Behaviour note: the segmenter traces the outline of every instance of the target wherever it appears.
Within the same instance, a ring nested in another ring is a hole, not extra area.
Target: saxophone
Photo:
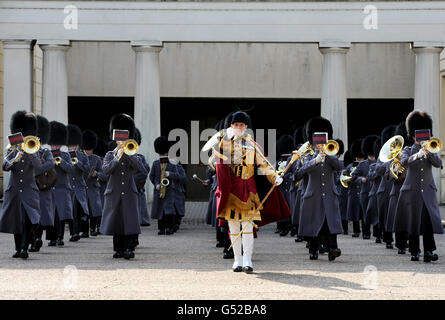
[[[167,163],[161,163],[161,172],[160,191],[160,197],[162,200],[165,196],[166,190],[166,188],[169,184],[169,179],[165,176],[166,166],[167,168]]]

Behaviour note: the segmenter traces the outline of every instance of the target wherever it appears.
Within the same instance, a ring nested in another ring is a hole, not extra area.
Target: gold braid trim
[[[219,213],[218,217],[233,221],[246,221],[253,216],[253,220],[261,221],[261,216],[259,210],[254,216],[255,210],[259,207],[261,203],[258,195],[251,192],[249,192],[249,196],[246,202],[241,201],[238,197],[231,193],[230,194],[226,205],[223,211]],[[231,217],[232,211],[235,213],[234,218]],[[261,206],[260,210],[263,208]],[[241,218],[239,217],[241,213]]]

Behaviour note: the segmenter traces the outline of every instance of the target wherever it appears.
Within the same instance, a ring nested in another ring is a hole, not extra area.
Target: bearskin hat
[[[366,156],[373,156],[374,154],[374,141],[381,138],[378,137],[380,136],[374,135],[368,135],[362,140],[361,149],[362,149],[362,153]]]
[[[395,135],[399,135],[403,137],[404,139],[404,145],[409,145],[413,143],[413,140],[408,136],[405,123],[403,122],[402,122],[398,124],[395,131]]]
[[[387,141],[395,135],[395,131],[396,127],[395,125],[390,125],[386,127],[382,130],[381,137],[381,145],[383,146],[386,142]]]
[[[332,139],[333,130],[332,125],[329,120],[320,116],[318,116],[309,120],[306,124],[306,135],[311,144],[312,144],[312,135],[316,132],[327,132],[328,134],[328,139]]]
[[[82,134],[82,144],[81,148],[84,150],[94,150],[97,146],[98,142],[98,138],[96,133],[94,131],[90,130],[85,130]]]
[[[339,150],[337,154],[337,155],[341,156],[344,152],[344,144],[342,140],[340,139],[335,139],[335,140],[338,144],[339,146]]]
[[[233,111],[228,114],[224,120],[224,128],[221,129],[226,129],[230,127],[232,123],[236,122],[237,121],[233,121],[233,116],[238,113],[242,113],[240,114],[239,116],[238,114],[236,119],[244,117],[241,115],[242,114],[243,114],[248,117],[239,122],[241,122],[246,123],[249,129],[253,130],[252,122],[250,116],[246,113],[242,111]]]
[[[238,122],[244,123],[244,124],[248,125],[249,123],[249,117],[246,112],[240,111],[236,111],[238,112],[233,113],[231,121],[231,124]]]
[[[38,129],[38,122],[36,117],[33,113],[25,111],[26,110],[22,110],[14,113],[12,116],[10,124],[10,129],[12,134],[16,133],[21,132],[24,137],[29,135],[36,136]]]
[[[37,137],[40,139],[40,143],[43,145],[44,144],[48,144],[48,143],[50,136],[50,125],[48,119],[40,115],[37,115],[38,127],[37,133]]]
[[[98,139],[96,148],[94,149],[93,153],[102,158],[105,157],[106,153],[110,150],[108,150],[108,145],[104,140],[100,139]]]
[[[168,137],[163,136],[159,136],[161,137],[156,138],[154,142],[154,148],[156,153],[160,154],[164,154],[168,153],[170,147],[170,143],[167,138]]]
[[[365,156],[362,152],[361,143],[362,145],[362,139],[358,139],[354,141],[353,142],[350,150],[351,156],[355,161],[355,158],[365,158]]]
[[[51,145],[67,145],[68,131],[67,127],[63,124],[59,122],[55,121],[51,121],[50,124],[50,135],[49,142],[47,142]]]
[[[289,154],[294,150],[294,145],[292,136],[288,135],[284,135],[280,137],[277,143],[277,151],[278,155]]]
[[[141,134],[139,129],[137,128],[135,128],[134,140],[140,145],[142,140]]]
[[[344,162],[344,167],[348,166],[349,164],[353,162],[353,160],[350,154],[350,150],[348,150],[344,153],[344,157],[343,164]]]
[[[112,139],[113,131],[114,130],[116,129],[121,130],[128,130],[129,132],[129,137],[130,139],[134,139],[135,128],[135,124],[133,118],[126,114],[122,113],[113,116],[110,121],[110,125],[109,129],[110,139]]]
[[[380,152],[382,146],[381,141],[380,139],[377,139],[374,143],[373,147],[374,153],[375,158],[378,159]]]
[[[76,145],[81,146],[82,144],[82,133],[81,129],[77,126],[72,124],[70,124],[67,126],[68,132],[68,140],[67,145],[70,146]]]
[[[294,131],[293,137],[294,147],[296,149],[297,149],[299,145],[304,143],[305,142],[304,137],[304,130],[303,126],[298,128]]]
[[[409,136],[410,137],[414,137],[415,131],[415,130],[430,129],[431,136],[433,136],[432,127],[432,120],[431,116],[427,113],[423,111],[419,110],[414,110],[407,116],[405,126],[406,124],[406,129]]]

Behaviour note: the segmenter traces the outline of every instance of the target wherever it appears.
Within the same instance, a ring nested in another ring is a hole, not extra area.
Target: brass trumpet
[[[388,140],[382,147],[380,151],[379,156],[380,161],[385,162],[392,161],[390,168],[390,172],[394,179],[399,179],[399,176],[406,170],[402,165],[401,161],[401,157],[404,143],[404,139],[401,135],[396,135]]]
[[[25,152],[29,154],[33,154],[39,151],[40,147],[40,141],[38,137],[32,136],[26,136],[25,138],[24,136],[24,141],[21,145],[21,149]]]
[[[126,154],[129,156],[131,156],[137,154],[139,147],[138,143],[135,140],[131,139],[127,139],[120,145],[118,145],[114,151],[114,155],[122,148],[125,154]]]
[[[71,158],[71,160],[73,165],[77,165],[78,161],[78,158],[76,157],[75,157]]]
[[[331,156],[333,156],[337,154],[339,150],[339,144],[334,140],[329,140],[326,142],[328,143],[323,145],[323,151],[326,155]]]
[[[60,165],[60,164],[62,160],[60,156],[58,156],[54,158],[55,165]]]
[[[434,137],[429,140],[423,145],[428,152],[432,153],[436,153],[440,152],[443,146],[442,141],[438,138]]]

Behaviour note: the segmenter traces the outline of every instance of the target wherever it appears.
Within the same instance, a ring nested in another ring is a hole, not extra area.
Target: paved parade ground
[[[0,299],[7,299],[429,299],[445,299],[445,235],[435,235],[438,251],[439,261],[427,264],[423,262],[411,262],[409,255],[397,255],[397,249],[389,250],[382,244],[377,244],[372,240],[366,240],[340,235],[338,240],[343,256],[330,263],[326,254],[320,255],[318,261],[310,261],[304,243],[295,243],[291,236],[281,237],[274,233],[274,226],[270,225],[263,228],[255,242],[253,261],[255,270],[253,274],[235,273],[231,270],[232,260],[222,260],[222,249],[215,247],[215,234],[212,228],[206,225],[195,225],[186,222],[179,232],[172,236],[158,236],[155,226],[144,227],[135,260],[112,259],[112,237],[105,236],[83,239],[76,243],[65,240],[65,247],[48,247],[45,240],[40,253],[30,253],[29,260],[12,259],[13,247],[13,235],[0,234]]]

